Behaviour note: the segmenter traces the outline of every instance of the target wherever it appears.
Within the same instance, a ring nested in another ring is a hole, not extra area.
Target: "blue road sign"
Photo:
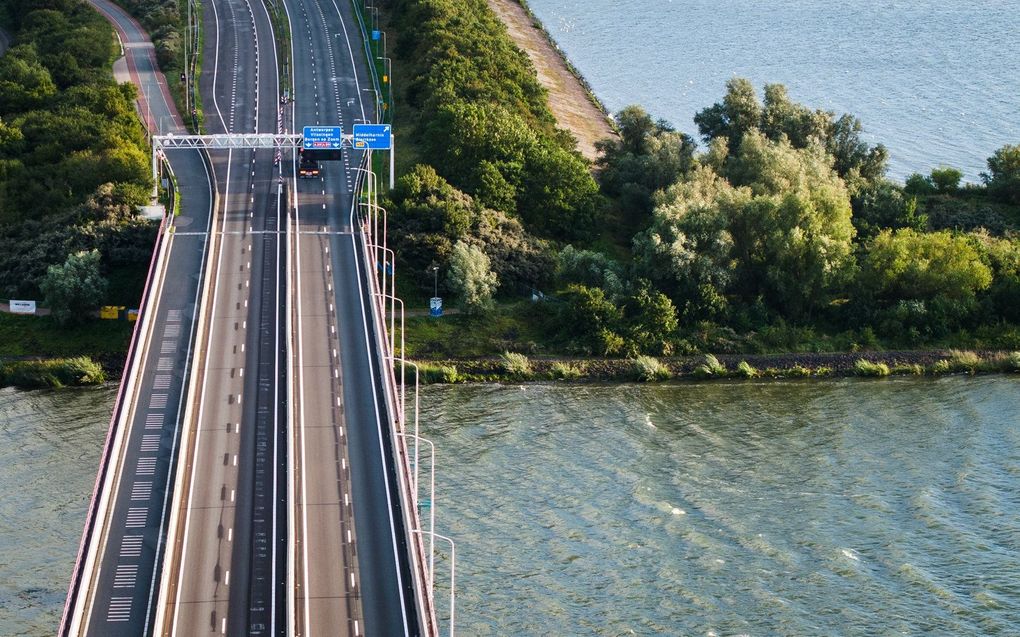
[[[378,30],[373,30],[371,34],[371,36],[372,40],[376,41],[381,39],[381,32]]]
[[[387,150],[391,148],[391,125],[387,124],[355,124],[353,128],[353,145],[355,149],[370,150]]]
[[[442,301],[442,297],[431,297],[430,300],[430,317],[441,317],[443,314]]]
[[[338,126],[305,126],[303,129],[303,149],[339,149],[342,145],[342,129]]]

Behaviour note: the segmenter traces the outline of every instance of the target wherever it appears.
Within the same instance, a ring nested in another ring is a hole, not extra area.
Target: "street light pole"
[[[434,297],[438,297],[438,266],[433,266],[432,269],[434,273]]]

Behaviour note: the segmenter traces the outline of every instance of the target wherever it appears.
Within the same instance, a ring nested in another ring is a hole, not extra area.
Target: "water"
[[[457,538],[458,634],[467,635],[1018,635],[1020,632],[1020,388],[1020,377],[998,377],[657,385],[558,385],[429,387],[423,395],[423,419],[440,452],[438,530]],[[59,617],[114,393],[114,389],[0,393],[0,635],[52,635]]]
[[[985,160],[1003,144],[1020,144],[1020,0],[844,0],[768,0],[529,0],[529,5],[612,112],[635,102],[686,132],[697,135],[692,115],[722,98],[725,81],[734,76],[748,77],[759,89],[768,82],[785,83],[794,99],[816,108],[853,113],[862,119],[871,142],[882,141],[891,151],[890,176],[901,178],[914,171],[926,173],[941,163],[959,167],[972,182],[986,167]]]
[[[0,635],[50,636],[56,632],[81,534],[89,498],[95,481],[98,461],[116,393],[115,385],[98,388],[24,392],[0,388]]]
[[[458,632],[473,635],[977,635],[1020,635],[1020,429],[1020,379],[1011,377],[858,381],[686,384],[671,386],[513,386],[435,387],[427,390],[423,414],[442,456],[438,505],[441,529],[457,539]]]

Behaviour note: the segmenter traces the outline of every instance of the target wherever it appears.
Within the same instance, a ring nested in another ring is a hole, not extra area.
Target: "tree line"
[[[92,309],[101,302],[105,286],[101,275],[115,268],[137,268],[149,258],[156,226],[135,216],[138,206],[147,202],[151,184],[146,139],[134,109],[135,88],[113,81],[111,66],[115,53],[115,41],[111,26],[85,3],[74,0],[8,0],[0,11],[0,21],[12,37],[12,46],[0,59],[0,296],[38,298],[48,290],[54,298],[72,302],[58,317],[73,321],[83,316],[69,273],[77,273],[96,284],[87,303]]]
[[[853,330],[901,344],[916,345],[982,326],[1009,326],[1020,320],[1020,244],[1015,233],[1020,221],[1020,146],[1004,146],[989,158],[982,184],[961,184],[961,172],[945,165],[900,184],[886,177],[887,148],[864,141],[861,120],[795,103],[781,84],[766,85],[761,96],[747,79],[731,79],[721,101],[695,114],[699,141],[633,105],[615,115],[619,138],[600,142],[597,164],[586,167],[563,132],[555,130],[530,64],[482,2],[466,2],[458,13],[444,0],[402,0],[395,15],[401,27],[397,53],[417,70],[405,97],[418,111],[417,134],[432,166],[418,166],[402,178],[391,199],[398,255],[417,285],[426,285],[432,266],[443,268],[445,292],[461,297],[466,310],[484,313],[494,295],[515,299],[530,290],[543,290],[556,300],[531,310],[527,320],[541,322],[552,339],[575,351],[614,355],[683,351],[686,333],[717,329],[749,334],[779,325],[810,325],[826,331]],[[550,166],[530,161],[535,148],[545,145],[572,157],[570,179],[549,177]],[[525,194],[532,179],[545,179],[540,197]]]

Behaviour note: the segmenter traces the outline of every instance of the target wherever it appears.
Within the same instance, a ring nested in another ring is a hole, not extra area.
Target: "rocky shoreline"
[[[503,357],[417,361],[423,368],[423,381],[432,383],[566,380],[581,382],[625,382],[658,380],[769,379],[857,377],[881,377],[891,375],[938,375],[958,373],[1020,373],[1020,353],[991,350],[968,351],[950,350],[918,350],[914,351],[803,353],[763,355],[733,355],[624,359],[550,357],[525,358],[527,371],[516,368]],[[644,370],[653,362],[658,365],[656,373],[649,374]]]

